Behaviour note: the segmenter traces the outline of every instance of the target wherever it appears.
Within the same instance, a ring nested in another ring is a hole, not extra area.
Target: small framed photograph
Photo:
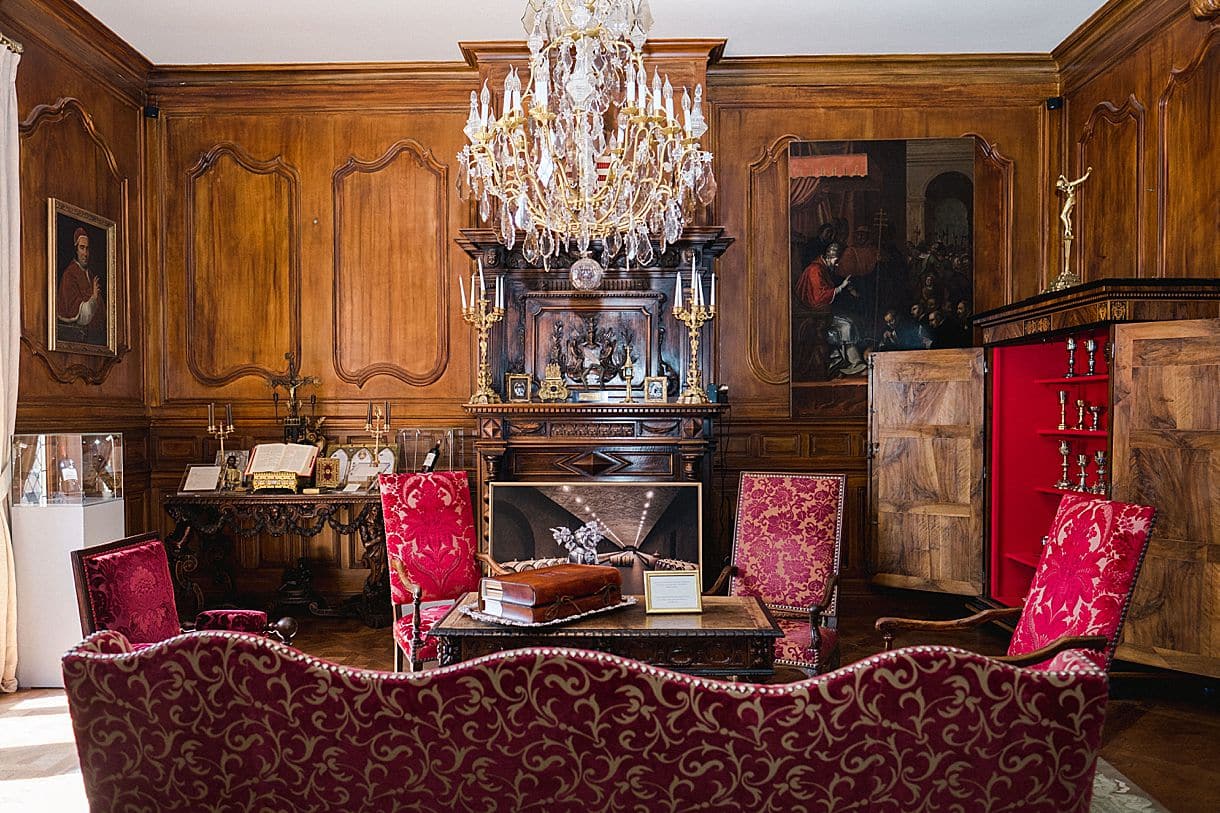
[[[700,582],[700,574],[698,570],[678,570],[676,571],[647,571],[643,573],[644,579],[646,614],[670,613],[702,613]]]
[[[214,492],[218,490],[223,469],[221,465],[188,465],[178,492]]]
[[[505,390],[507,402],[521,403],[530,402],[532,394],[532,381],[531,376],[524,374],[507,374]]]
[[[663,403],[667,401],[667,386],[668,382],[665,376],[653,376],[644,378],[643,386],[645,402],[659,403]]]

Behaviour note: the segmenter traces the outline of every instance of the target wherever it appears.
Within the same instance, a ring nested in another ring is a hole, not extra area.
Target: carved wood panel
[[[301,354],[300,192],[298,171],[278,156],[265,160],[256,159],[235,143],[220,143],[204,153],[186,173],[184,196],[185,226],[185,356],[190,373],[200,383],[216,387],[250,375],[269,378],[285,367],[284,353]]]
[[[1158,276],[1199,276],[1199,269],[1207,269],[1204,274],[1213,275],[1220,266],[1220,241],[1215,238],[1220,229],[1220,200],[1215,179],[1220,177],[1220,150],[1216,149],[1216,122],[1220,120],[1220,27],[1212,27],[1186,67],[1172,70],[1158,103],[1160,120],[1158,209],[1159,255]]]
[[[1094,170],[1087,183],[1080,188],[1078,207],[1078,270],[1084,280],[1112,277],[1142,277],[1144,264],[1140,241],[1144,232],[1143,223],[1145,136],[1145,109],[1135,96],[1131,94],[1120,108],[1106,100],[1097,104],[1077,139],[1077,174],[1083,174],[1089,166]]]
[[[981,596],[983,584],[983,352],[981,348],[875,353],[870,374],[871,514],[876,524],[872,567],[875,584]]]
[[[362,387],[371,377],[384,374],[416,387],[437,382],[448,366],[450,350],[449,319],[452,302],[448,276],[451,241],[448,234],[450,189],[448,168],[416,140],[404,138],[390,147],[381,157],[369,163],[352,157],[333,174],[334,240],[334,366],[339,378]]]
[[[1002,153],[998,147],[977,134],[969,133],[975,140],[976,146],[974,169],[974,205],[975,227],[973,233],[974,256],[973,299],[976,312],[992,305],[1008,302],[1013,290],[1013,225],[1015,190],[1015,169],[1013,160]]]
[[[1113,498],[1157,507],[1157,523],[1131,605],[1118,657],[1220,678],[1220,521],[1216,509],[1220,502],[1220,417],[1220,319],[1116,325],[1113,376]]]
[[[79,380],[92,384],[103,384],[113,367],[130,351],[129,336],[132,309],[131,250],[133,224],[130,216],[128,179],[119,167],[117,156],[81,100],[69,97],[35,107],[19,126],[23,199],[23,247],[22,290],[41,293],[41,297],[25,297],[29,307],[23,308],[22,341],[29,352],[43,363],[52,379],[64,385]],[[47,238],[49,227],[46,200],[51,196],[116,222],[115,264],[117,305],[115,332],[118,352],[113,356],[100,356],[48,350],[48,316],[49,312]]]

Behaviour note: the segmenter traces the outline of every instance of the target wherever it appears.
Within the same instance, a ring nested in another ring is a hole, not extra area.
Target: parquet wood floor
[[[1136,671],[1121,664],[1114,675],[1101,755],[1170,810],[1188,813],[1220,810],[1220,682]],[[0,811],[64,811],[86,811],[86,806],[63,692],[58,690],[24,690],[12,695],[0,695]],[[840,631],[843,664],[880,652],[881,643],[871,624],[879,615],[905,615],[929,618],[949,618],[961,615],[961,599],[900,591],[874,591],[861,595],[844,595],[841,599]],[[389,629],[371,630],[354,620],[303,619],[296,645],[317,657],[352,666],[376,669],[392,669],[392,644]],[[958,635],[945,634],[898,642],[954,644],[993,655],[1005,650],[1007,635],[995,629]],[[787,673],[778,679],[797,677]]]

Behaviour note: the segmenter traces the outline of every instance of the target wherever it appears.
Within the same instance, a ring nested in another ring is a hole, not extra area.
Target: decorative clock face
[[[569,277],[572,284],[577,290],[590,290],[599,287],[604,277],[605,272],[601,265],[590,257],[584,257],[574,262],[570,269]]]

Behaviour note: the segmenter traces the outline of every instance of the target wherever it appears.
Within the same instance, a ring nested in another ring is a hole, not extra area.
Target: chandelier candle
[[[497,276],[493,302],[489,305],[486,295],[486,288],[481,258],[478,263],[478,288],[476,296],[475,278],[472,273],[469,300],[467,300],[460,276],[459,283],[462,293],[462,318],[473,327],[477,333],[479,357],[477,379],[477,386],[468,403],[474,405],[500,403],[501,399],[491,387],[491,377],[488,356],[488,335],[491,326],[502,319],[504,314],[503,299],[503,278]]]
[[[464,130],[469,142],[458,155],[460,192],[476,201],[480,219],[493,224],[502,243],[510,250],[516,245],[518,229],[524,234],[522,252],[527,262],[543,264],[572,249],[587,253],[593,241],[601,241],[601,263],[608,266],[621,251],[627,264],[649,265],[655,259],[654,240],[662,252],[679,237],[696,210],[710,204],[716,192],[711,153],[702,149],[699,140],[708,129],[703,112],[702,86],[682,91],[682,122],[676,117],[673,84],[654,69],[650,81],[642,50],[653,21],[647,0],[529,0],[523,20],[530,54],[527,80],[513,67],[504,80],[502,115],[494,119],[489,88],[471,94],[469,114]]]
[[[688,307],[682,304],[682,287],[681,270],[677,274],[673,316],[687,326],[689,334],[689,358],[687,368],[686,385],[678,399],[678,403],[695,404],[709,403],[709,399],[701,384],[701,374],[698,362],[699,338],[699,331],[702,325],[715,317],[715,276],[711,281],[711,305],[704,305],[701,276],[692,257],[691,272],[691,283]]]

